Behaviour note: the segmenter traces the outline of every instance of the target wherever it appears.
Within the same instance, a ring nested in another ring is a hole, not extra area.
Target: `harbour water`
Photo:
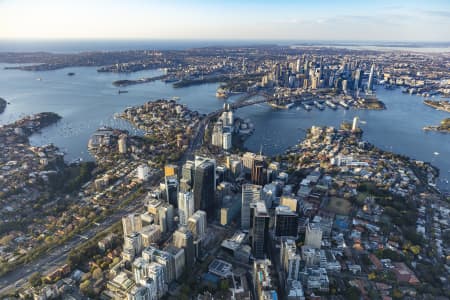
[[[205,113],[215,110],[223,105],[223,100],[216,99],[215,94],[218,84],[207,84],[178,89],[159,81],[126,87],[128,93],[118,94],[118,88],[111,85],[114,80],[157,76],[161,72],[156,70],[143,71],[130,74],[98,73],[94,67],[71,68],[44,72],[31,72],[15,70],[4,70],[5,64],[0,64],[0,96],[11,103],[0,117],[0,125],[12,122],[27,114],[50,111],[60,114],[64,119],[30,138],[33,145],[53,143],[66,152],[66,160],[70,161],[78,158],[91,159],[87,151],[87,142],[91,134],[99,127],[104,125],[126,129],[132,132],[139,133],[126,121],[114,119],[114,114],[122,111],[127,107],[162,98],[180,97],[180,103],[187,104],[190,109]],[[403,94],[398,90],[386,90],[379,86],[376,94],[388,106],[385,111],[345,110],[340,107],[336,110],[328,108],[322,111],[314,108],[309,112],[303,109],[275,110],[264,104],[242,108],[235,114],[242,118],[250,118],[256,129],[253,135],[244,144],[249,150],[258,151],[262,147],[264,154],[273,155],[281,153],[304,137],[306,129],[314,125],[338,126],[342,121],[351,121],[354,116],[358,116],[363,121],[360,125],[364,131],[364,139],[383,149],[407,155],[416,159],[430,162],[440,169],[441,177],[439,185],[444,190],[450,190],[450,185],[445,181],[450,179],[450,135],[434,132],[425,132],[421,129],[427,125],[437,124],[449,114],[424,105],[422,97]],[[74,72],[75,76],[67,76],[68,72]]]

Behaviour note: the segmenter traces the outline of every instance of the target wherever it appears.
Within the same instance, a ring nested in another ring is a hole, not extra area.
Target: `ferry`
[[[337,107],[334,103],[329,100],[327,100],[325,101],[326,105],[327,105],[331,108],[335,110],[337,109]]]
[[[127,93],[129,92],[125,90],[118,90],[118,94]]]
[[[286,105],[287,110],[288,109],[291,109],[295,104],[294,103],[290,103]]]

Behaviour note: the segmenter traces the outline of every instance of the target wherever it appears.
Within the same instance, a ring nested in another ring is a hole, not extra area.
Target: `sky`
[[[0,39],[140,39],[253,40],[295,40],[392,41],[450,41],[450,0],[389,0],[294,0],[263,1],[251,0],[193,0],[33,0],[0,0]]]

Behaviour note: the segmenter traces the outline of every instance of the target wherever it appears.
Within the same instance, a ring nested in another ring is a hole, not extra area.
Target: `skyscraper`
[[[194,179],[195,163],[192,161],[186,161],[186,162],[182,167],[182,179],[186,179],[191,186],[192,187]]]
[[[173,237],[173,242],[174,246],[179,248],[183,248],[185,252],[185,260],[187,268],[193,267],[192,266],[195,261],[195,251],[193,237],[192,233],[188,229],[187,227],[183,226],[174,232]]]
[[[301,259],[300,255],[297,252],[297,248],[294,240],[290,239],[285,239],[281,244],[281,249],[280,253],[281,257],[281,265],[283,269],[286,274],[286,280],[299,280],[300,261]]]
[[[192,233],[194,237],[194,239],[203,239],[204,236],[206,231],[207,221],[207,213],[201,210],[197,210],[188,220],[188,228]]]
[[[264,185],[266,177],[265,174],[266,170],[265,169],[265,161],[261,160],[255,160],[253,166],[251,173],[251,179],[253,184],[262,185]]]
[[[126,134],[122,134],[119,136],[118,143],[118,149],[119,153],[123,154],[127,153],[127,136]]]
[[[368,92],[372,92],[373,91],[374,77],[374,70],[375,66],[376,65],[372,64],[370,71],[367,87]]]
[[[252,236],[252,246],[253,256],[256,258],[264,258],[264,254],[267,247],[268,229],[270,217],[265,206],[264,202],[257,202],[252,204],[254,210],[253,219],[253,224],[251,238]]]
[[[194,186],[194,210],[202,210],[206,211],[209,216],[214,216],[215,202],[215,160],[211,160],[206,158],[196,157],[195,165]]]
[[[179,192],[178,195],[178,210],[180,222],[181,225],[187,226],[187,222],[189,218],[194,212],[194,197],[192,193],[193,192]]]
[[[123,232],[124,236],[126,236],[134,232],[140,231],[142,228],[142,220],[140,215],[138,214],[129,214],[129,215],[122,217]]]
[[[290,237],[297,238],[298,232],[298,218],[297,214],[291,211],[289,207],[285,206],[278,206],[275,210],[275,220],[274,233],[276,237]]]
[[[244,184],[242,187],[242,192],[241,215],[241,228],[244,230],[248,230],[250,227],[250,205],[251,203],[260,201],[261,197],[261,191],[262,187],[257,185],[249,184]]]
[[[178,197],[179,185],[176,176],[166,176],[165,179],[165,185],[166,199],[170,204],[176,208],[178,207],[177,199]]]
[[[358,130],[358,123],[359,119],[357,116],[353,118],[352,128],[352,132],[354,132]]]

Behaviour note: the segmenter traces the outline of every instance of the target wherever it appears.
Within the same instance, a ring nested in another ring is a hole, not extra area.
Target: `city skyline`
[[[327,0],[311,3],[304,1],[247,1],[243,3],[236,1],[171,1],[169,2],[132,0],[124,4],[118,1],[79,1],[75,4],[65,1],[44,0],[39,2],[2,0],[0,4],[0,39],[164,39],[173,40],[182,39],[193,40],[198,39],[213,40],[303,40],[370,41],[447,41],[450,34],[450,2],[437,0],[427,1],[399,1],[395,4],[385,0],[374,3],[361,3],[357,1],[341,1],[337,3]]]

